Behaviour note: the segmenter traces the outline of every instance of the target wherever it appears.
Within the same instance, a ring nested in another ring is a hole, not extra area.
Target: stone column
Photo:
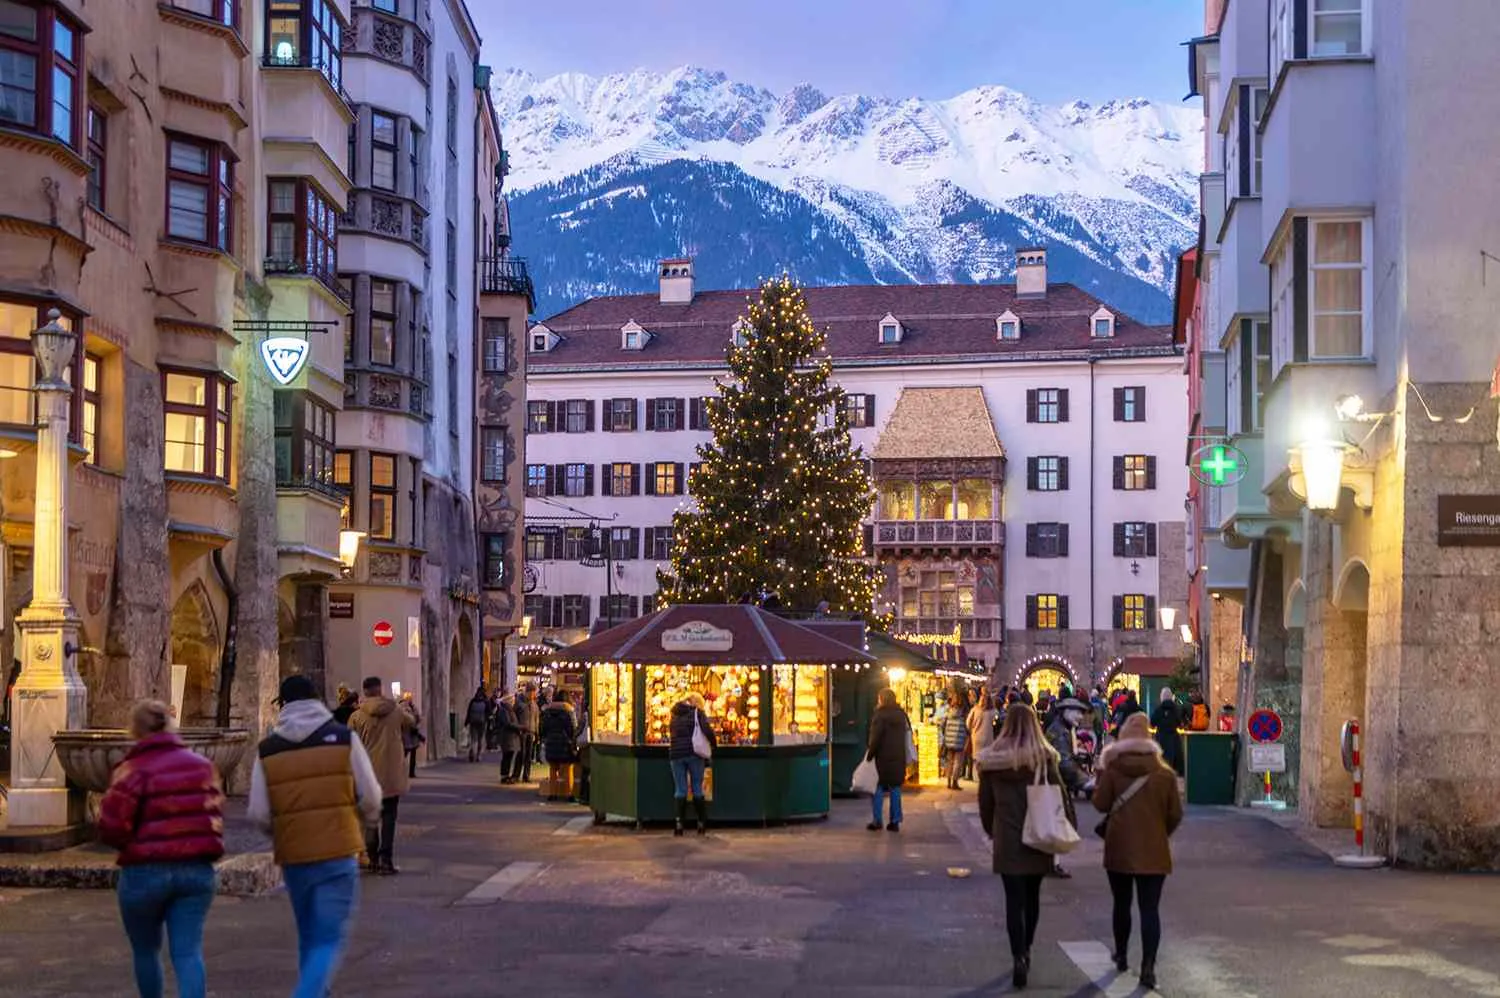
[[[83,795],[69,793],[64,772],[53,749],[52,737],[57,731],[79,729],[87,723],[87,694],[74,662],[79,642],[79,619],[68,597],[67,505],[70,472],[68,446],[71,387],[58,376],[38,379],[36,390],[38,413],[32,599],[16,620],[22,647],[23,671],[12,694],[12,785],[9,795],[9,823],[12,828],[66,826],[82,820]],[[65,367],[72,354],[71,346],[58,366]]]

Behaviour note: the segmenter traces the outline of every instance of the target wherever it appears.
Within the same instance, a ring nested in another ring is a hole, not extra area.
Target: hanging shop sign
[[[1500,495],[1440,495],[1437,500],[1438,510],[1437,544],[1441,547],[1500,547]]]
[[[309,356],[310,346],[307,340],[293,337],[270,337],[261,344],[261,355],[266,368],[276,382],[283,386],[291,384],[301,372]]]
[[[1202,484],[1217,487],[1236,485],[1244,478],[1248,470],[1248,462],[1243,452],[1229,444],[1216,443],[1196,448],[1191,458],[1190,470],[1194,478]]]
[[[689,621],[676,628],[666,630],[661,633],[661,647],[666,651],[690,652],[727,651],[732,650],[734,637],[731,631],[718,628],[705,621]]]

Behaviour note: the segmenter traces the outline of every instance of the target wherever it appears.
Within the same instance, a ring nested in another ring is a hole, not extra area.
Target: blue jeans
[[[899,825],[902,821],[902,795],[900,786],[887,786],[879,783],[872,797],[873,822],[878,825],[883,823],[882,817],[884,796],[888,793],[891,799],[890,816],[890,822]]]
[[[292,998],[326,998],[347,942],[349,925],[357,902],[358,864],[354,856],[318,862],[285,865],[283,874],[296,922],[299,950],[299,979]]]
[[[688,785],[690,780],[694,800],[701,800],[703,796],[706,760],[698,755],[669,759],[674,783],[675,798],[679,800],[687,799]]]
[[[164,973],[160,955],[164,924],[169,942],[169,950],[181,998],[205,998],[206,976],[202,948],[204,925],[217,889],[217,874],[210,861],[139,864],[121,867],[117,889],[117,897],[126,934],[132,947],[134,972],[141,998],[160,998],[164,993]]]

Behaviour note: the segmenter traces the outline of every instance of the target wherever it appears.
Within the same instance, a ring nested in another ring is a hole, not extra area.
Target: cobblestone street
[[[992,995],[1009,990],[999,885],[988,869],[971,795],[932,790],[912,795],[901,834],[867,833],[864,801],[841,802],[828,822],[767,829],[717,829],[706,840],[614,826],[595,828],[583,808],[539,804],[533,792],[489,784],[492,765],[447,764],[424,771],[402,808],[398,877],[368,880],[338,995],[545,994],[552,998],[724,995],[853,998]],[[1176,841],[1178,872],[1167,884],[1161,993],[1184,996],[1500,996],[1500,957],[1491,944],[1500,923],[1487,878],[1337,870],[1320,851],[1248,812],[1192,811]],[[110,892],[0,889],[0,996],[131,995],[128,953]],[[1117,980],[1107,968],[1108,895],[1095,839],[1069,860],[1074,880],[1048,880],[1030,990],[1039,995],[1137,994],[1133,975]],[[280,892],[262,898],[219,898],[210,917],[206,941],[211,993],[222,997],[288,994],[293,980],[295,946],[288,903]],[[968,879],[950,878],[948,866],[972,868]]]

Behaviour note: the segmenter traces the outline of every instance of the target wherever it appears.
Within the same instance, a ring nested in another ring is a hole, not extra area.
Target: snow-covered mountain
[[[658,258],[684,253],[694,255],[701,287],[753,286],[760,277],[786,270],[808,283],[863,282],[1010,281],[1016,245],[1046,244],[1052,280],[1074,281],[1141,319],[1166,321],[1175,254],[1195,239],[1197,180],[1202,147],[1201,115],[1139,99],[1048,107],[1002,86],[984,86],[943,101],[826,95],[806,83],[779,95],[709,70],[687,67],[661,74],[641,70],[599,78],[569,73],[542,80],[514,69],[499,75],[494,90],[512,170],[508,183],[514,251],[531,259],[543,316],[592,294],[649,290]]]

